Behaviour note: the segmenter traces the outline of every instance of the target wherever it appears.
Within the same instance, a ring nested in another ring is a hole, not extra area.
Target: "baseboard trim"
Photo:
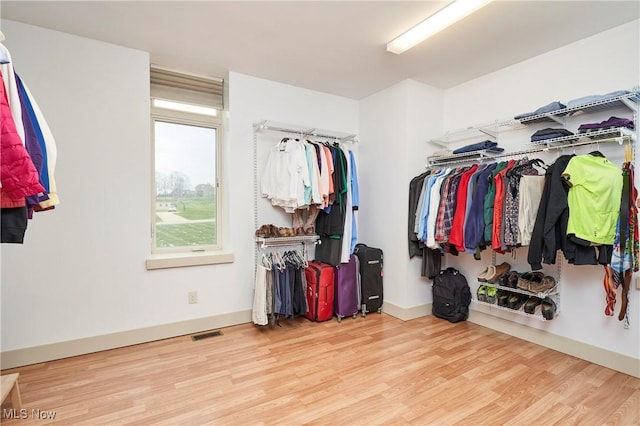
[[[382,308],[383,312],[401,320],[406,321],[414,319],[425,316],[431,314],[432,305],[431,303],[405,308],[399,306],[388,302],[383,302],[383,306]]]
[[[550,333],[545,331],[510,321],[471,309],[468,321],[554,350],[633,376],[640,379],[640,361],[632,357],[614,352]]]
[[[1,352],[0,357],[0,364],[3,369],[7,369],[85,354],[148,342],[225,327],[251,322],[251,310],[247,310],[167,324],[79,339]]]

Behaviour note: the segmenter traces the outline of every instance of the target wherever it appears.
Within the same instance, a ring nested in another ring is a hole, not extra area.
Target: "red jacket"
[[[476,172],[480,165],[476,164],[463,174],[458,185],[457,199],[455,211],[452,224],[451,232],[449,236],[449,243],[454,246],[460,252],[465,252],[464,239],[464,221],[466,213],[466,208],[468,185],[472,175]]]
[[[3,79],[0,72],[0,179],[2,195],[0,199],[0,207],[5,208],[24,204],[24,197],[37,194],[45,191],[39,180],[39,175],[17,132],[16,127],[8,102]]]

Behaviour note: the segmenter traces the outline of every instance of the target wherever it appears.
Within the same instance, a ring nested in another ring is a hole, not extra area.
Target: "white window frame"
[[[151,192],[152,196],[151,215],[151,255],[146,262],[146,269],[155,269],[188,266],[192,266],[234,262],[234,255],[223,250],[223,229],[226,223],[223,213],[223,208],[224,199],[221,179],[223,175],[221,158],[223,141],[223,134],[221,111],[217,111],[217,116],[210,116],[160,108],[153,106],[153,96],[151,100],[151,136],[152,140],[151,147]],[[156,248],[156,241],[155,223],[156,209],[155,146],[155,121],[178,124],[197,126],[215,129],[216,133],[215,147],[216,187],[216,244],[207,246],[194,246],[174,248]]]

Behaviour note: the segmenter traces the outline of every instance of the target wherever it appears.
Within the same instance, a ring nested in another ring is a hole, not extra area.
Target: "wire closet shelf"
[[[332,139],[341,142],[345,142],[358,143],[357,135],[343,132],[313,128],[292,125],[275,122],[267,120],[263,120],[252,124],[253,126],[254,132],[271,131],[291,134],[299,136],[302,138],[315,137],[325,139]]]
[[[496,153],[489,150],[482,150],[465,153],[442,156],[432,156],[428,157],[426,167],[434,167],[443,166],[460,163],[477,162],[482,162],[486,160],[490,160],[515,157],[556,150],[570,150],[577,147],[610,143],[617,143],[621,145],[626,142],[634,143],[636,138],[634,131],[626,128],[617,128],[613,129],[604,129],[584,134],[580,134],[551,139],[544,143],[532,144],[534,147],[525,150],[509,152],[504,152]]]

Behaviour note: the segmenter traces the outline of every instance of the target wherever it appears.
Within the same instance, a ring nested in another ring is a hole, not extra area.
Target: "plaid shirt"
[[[438,214],[436,222],[436,231],[435,238],[436,242],[440,244],[448,242],[449,235],[452,227],[456,204],[456,196],[458,184],[463,173],[467,171],[471,167],[464,167],[459,168],[448,177],[443,185],[442,195],[438,210]]]

